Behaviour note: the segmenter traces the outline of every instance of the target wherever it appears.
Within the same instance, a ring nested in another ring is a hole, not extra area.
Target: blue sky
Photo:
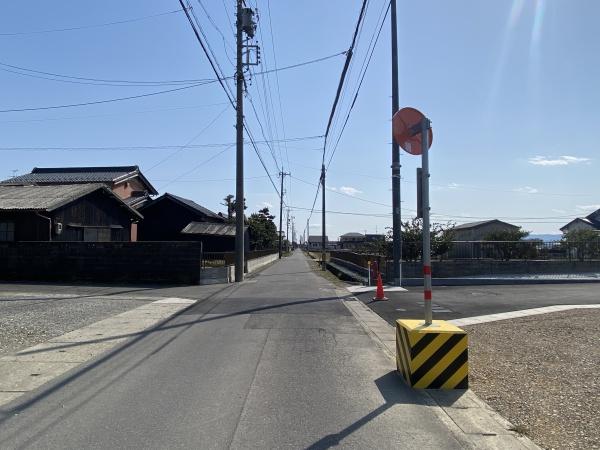
[[[560,225],[600,207],[600,180],[597,163],[600,114],[600,38],[596,23],[600,4],[593,0],[402,1],[398,0],[400,105],[417,107],[433,121],[434,139],[431,151],[431,202],[435,220],[461,223],[488,218],[503,218],[536,233],[557,233]],[[219,212],[222,198],[235,191],[235,149],[204,144],[233,143],[235,116],[218,84],[213,84],[127,101],[71,108],[0,113],[0,176],[29,172],[31,167],[138,164],[158,190],[183,195]],[[75,77],[132,81],[188,80],[214,77],[185,17],[177,1],[165,0],[82,2],[6,2],[0,8],[0,63]],[[354,214],[329,214],[327,231],[331,239],[350,231],[380,232],[391,225],[390,141],[391,81],[389,20],[384,26],[357,101],[328,172],[327,210]],[[360,6],[360,1],[326,1],[251,0],[259,9],[263,68],[282,67],[334,54],[348,49]],[[265,76],[253,76],[248,88],[268,140],[323,135],[343,63],[343,55],[322,62]],[[150,93],[184,85],[140,85],[112,86],[58,82],[0,70],[0,110],[63,105]],[[273,144],[274,158],[266,145],[259,145],[264,162],[277,185],[275,160],[293,175],[286,180],[286,200],[300,232],[304,230],[318,181],[323,139]],[[191,3],[224,72],[232,76],[232,0],[205,0],[201,1],[227,42],[209,21],[198,0]],[[385,1],[370,0],[331,141],[335,142],[358,81],[359,73]],[[246,146],[246,197],[250,213],[267,204],[277,213],[278,198],[252,148]],[[403,216],[411,217],[416,206],[415,171],[420,158],[402,153]],[[44,30],[80,27],[139,18],[144,19],[120,24],[59,32],[31,33]],[[245,114],[256,140],[263,137],[248,100]],[[316,212],[311,218],[311,235],[320,232],[320,216]],[[13,148],[58,147],[54,150],[9,150]]]

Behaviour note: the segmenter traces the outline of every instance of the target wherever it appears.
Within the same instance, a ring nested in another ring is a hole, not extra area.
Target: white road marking
[[[466,318],[450,320],[449,322],[457,326],[464,326],[503,320],[512,319],[536,315],[576,309],[596,309],[600,308],[600,304],[592,304],[590,305],[558,305],[514,311],[503,313],[477,316]]]

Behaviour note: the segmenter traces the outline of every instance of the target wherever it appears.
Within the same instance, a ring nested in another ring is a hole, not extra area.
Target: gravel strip
[[[76,297],[66,297],[54,294],[38,294],[34,296],[26,297],[4,293],[0,298],[0,356],[26,348],[106,318],[137,307],[149,303],[150,299],[141,299],[133,297],[125,298],[121,296],[117,299],[80,296]]]
[[[516,430],[528,436],[539,445],[548,449],[600,449],[600,381],[598,375],[600,364],[600,310],[574,310],[463,327],[469,334],[470,387],[502,415],[512,422]]]

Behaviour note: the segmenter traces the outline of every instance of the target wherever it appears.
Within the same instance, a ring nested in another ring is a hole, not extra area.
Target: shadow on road
[[[397,404],[411,404],[428,405],[426,397],[418,391],[410,390],[394,370],[374,381],[385,402],[377,408],[337,433],[328,435],[306,448],[312,450],[323,450],[338,446],[347,437]]]

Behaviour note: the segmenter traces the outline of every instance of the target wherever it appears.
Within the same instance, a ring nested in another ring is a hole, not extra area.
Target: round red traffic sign
[[[421,133],[412,134],[411,129],[414,126],[420,124],[425,117],[421,112],[414,108],[409,107],[405,107],[396,112],[392,119],[393,137],[396,143],[402,147],[407,152],[414,155],[420,155],[422,152],[421,137]],[[429,128],[428,144],[428,150],[431,146],[433,137],[432,129]]]

